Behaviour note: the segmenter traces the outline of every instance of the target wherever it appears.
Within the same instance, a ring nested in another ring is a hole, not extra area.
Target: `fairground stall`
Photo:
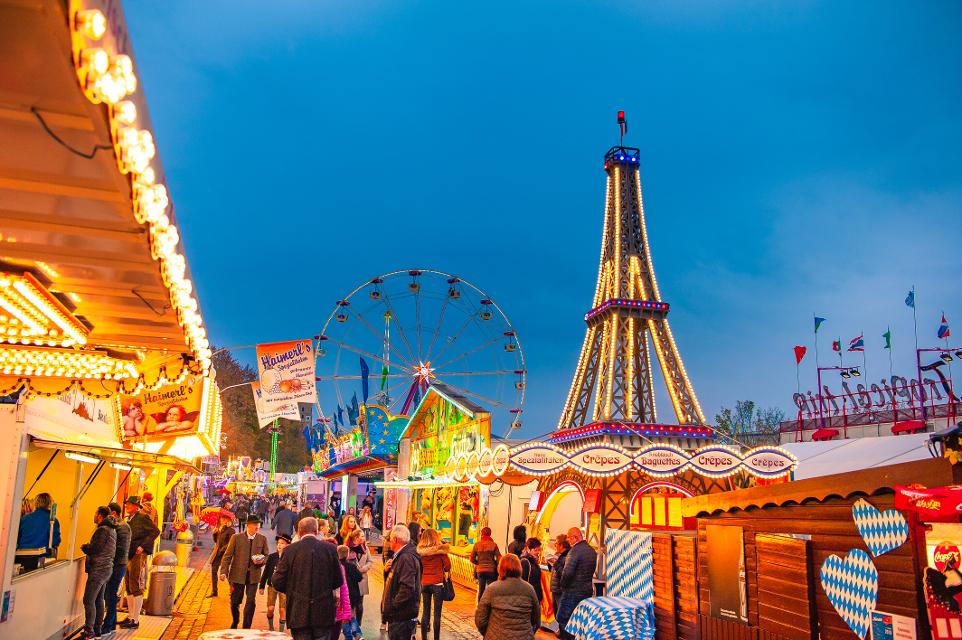
[[[395,519],[400,522],[417,522],[423,528],[434,528],[451,547],[452,574],[461,584],[474,586],[474,568],[469,559],[472,546],[477,541],[484,526],[497,527],[489,518],[494,515],[505,518],[504,528],[498,527],[496,539],[503,550],[508,540],[501,537],[507,528],[507,516],[510,507],[499,487],[494,496],[475,476],[479,463],[491,461],[490,415],[485,409],[441,383],[431,385],[413,413],[401,440],[401,451],[398,477],[377,484],[383,489],[397,493]],[[492,497],[499,502],[496,507],[491,504]]]
[[[394,526],[395,498],[393,491],[384,492],[377,489],[375,484],[388,476],[393,477],[397,473],[399,442],[408,422],[408,416],[394,416],[382,405],[370,403],[360,405],[355,425],[348,427],[345,433],[334,433],[333,429],[321,425],[317,432],[319,443],[312,451],[313,465],[313,477],[308,483],[305,499],[308,504],[342,513],[356,513],[359,517],[367,501],[371,506],[374,529],[368,540],[379,547],[381,538],[380,531]]]
[[[172,210],[122,11],[116,2],[25,3],[0,1],[0,247],[0,427],[9,446],[0,449],[0,580],[2,586],[1,637],[64,638],[82,626],[83,555],[79,548],[92,534],[94,508],[133,493],[151,492],[162,519],[167,492],[182,486],[180,474],[195,472],[194,457],[219,453],[219,398],[209,374],[211,354]],[[58,541],[49,540],[46,552],[17,548],[20,519],[41,493],[50,494]]]
[[[698,605],[697,636],[688,628],[676,637],[809,639],[876,638],[962,638],[958,595],[962,590],[959,562],[962,527],[955,507],[959,502],[959,469],[935,446],[929,459],[825,475],[773,486],[757,487],[695,497],[683,502],[683,516],[697,519],[696,546],[688,551],[697,566],[697,585],[682,593],[668,557],[660,601],[694,600]]]

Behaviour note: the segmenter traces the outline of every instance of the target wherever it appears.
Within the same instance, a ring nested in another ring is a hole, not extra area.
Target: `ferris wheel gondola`
[[[392,272],[366,281],[337,302],[318,337],[317,379],[320,403],[335,402],[337,407],[352,407],[357,398],[382,405],[393,415],[410,415],[430,385],[437,385],[471,400],[491,414],[493,430],[504,431],[506,435],[520,427],[526,386],[526,367],[517,332],[499,306],[482,290],[461,278],[438,271],[417,269]]]

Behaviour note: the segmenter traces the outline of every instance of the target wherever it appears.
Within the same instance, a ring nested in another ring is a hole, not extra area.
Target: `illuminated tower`
[[[650,425],[657,422],[652,371],[652,347],[658,360],[679,425],[705,425],[705,418],[685,370],[667,320],[669,305],[663,301],[655,276],[646,232],[639,173],[640,149],[618,146],[606,152],[604,165],[607,176],[605,213],[597,285],[590,311],[585,316],[587,331],[572,384],[558,425],[558,429],[570,429],[598,424]]]

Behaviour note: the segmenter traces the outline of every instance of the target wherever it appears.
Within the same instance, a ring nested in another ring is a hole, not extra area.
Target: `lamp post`
[[[859,367],[829,366],[831,367],[817,367],[817,373],[818,395],[817,394],[819,417],[819,428],[824,427],[823,408],[823,401],[822,397],[823,389],[821,383],[821,375],[823,371],[839,371],[841,378],[861,377],[861,371]]]
[[[949,363],[953,358],[953,353],[956,358],[962,360],[962,347],[947,347],[941,348],[916,348],[917,378],[920,390],[920,400],[923,422],[927,419],[925,402],[923,397],[924,391],[924,384],[922,379],[921,358],[921,353],[939,353],[942,361]],[[952,382],[951,369],[950,367],[949,388],[949,403],[954,403],[954,388]]]

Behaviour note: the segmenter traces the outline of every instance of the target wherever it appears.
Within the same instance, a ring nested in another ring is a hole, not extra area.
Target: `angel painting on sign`
[[[200,411],[188,412],[181,405],[171,405],[165,414],[158,413],[152,415],[157,423],[155,431],[159,433],[169,433],[181,431],[187,431],[192,429]]]
[[[124,438],[134,438],[141,436],[145,433],[145,427],[144,420],[145,416],[141,401],[136,399],[131,399],[122,403],[121,409],[123,420],[123,434]]]

